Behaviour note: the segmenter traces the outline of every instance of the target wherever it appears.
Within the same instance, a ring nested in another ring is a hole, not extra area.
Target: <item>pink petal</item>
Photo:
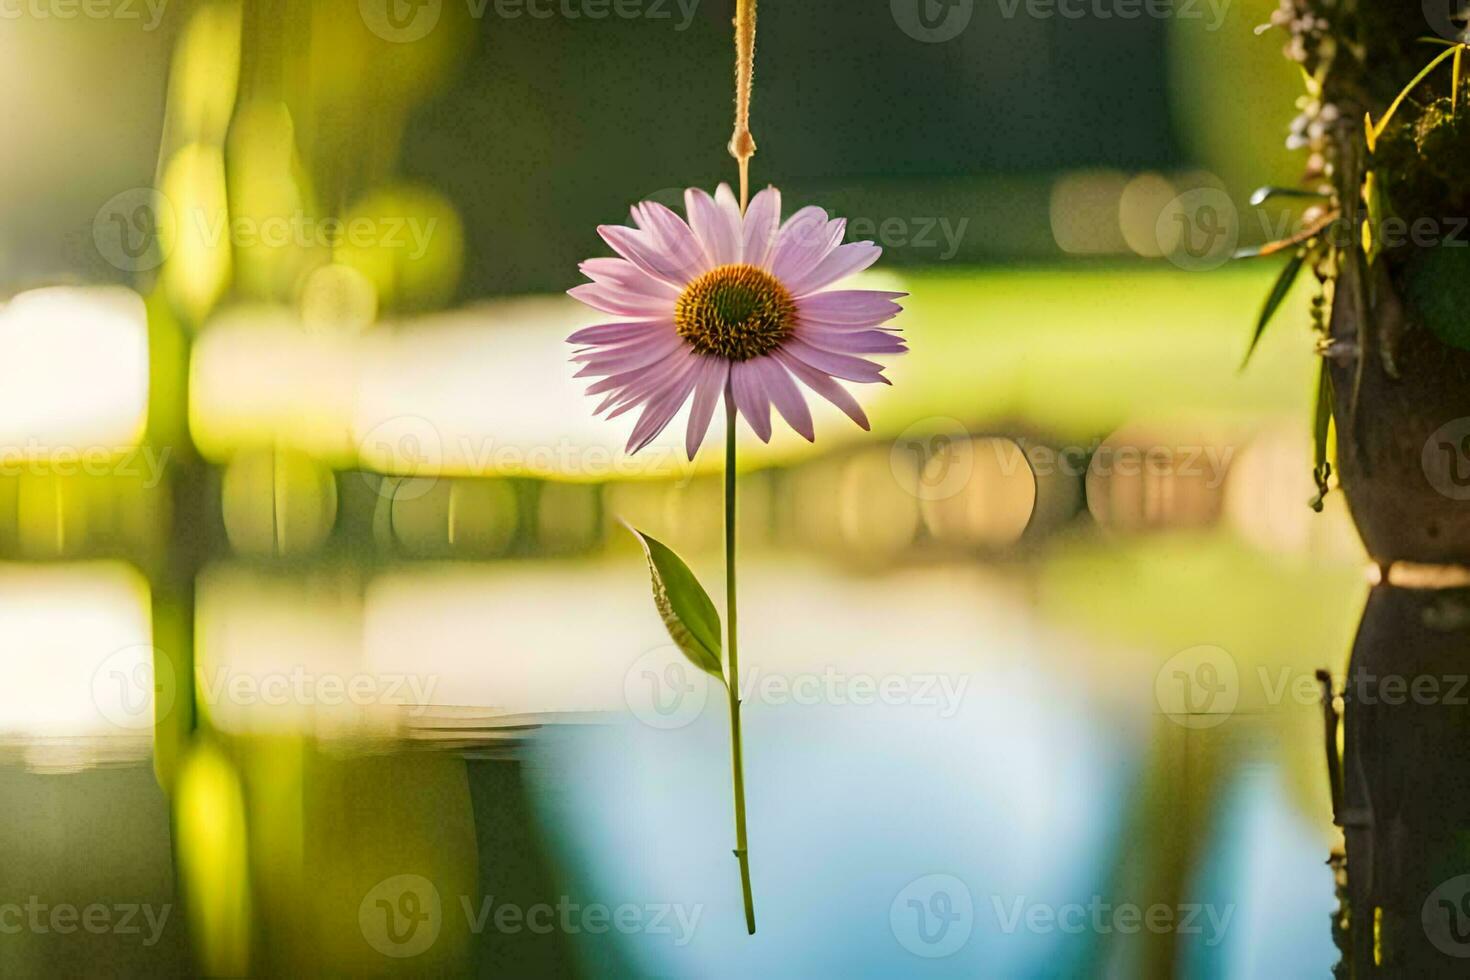
[[[840,246],[829,253],[813,268],[803,276],[783,281],[792,294],[799,298],[870,267],[882,256],[882,248],[868,242],[859,242]]]
[[[631,455],[637,453],[661,433],[678,411],[693,389],[700,372],[701,362],[692,354],[682,365],[682,373],[675,376],[664,391],[650,400],[629,438],[627,453]]]
[[[791,376],[781,364],[769,357],[759,357],[747,362],[758,376],[771,401],[790,426],[810,442],[814,442],[815,437],[812,417],[803,397]]]
[[[594,353],[599,355],[623,352],[632,347],[641,345],[670,336],[677,336],[677,329],[671,321],[650,321],[651,327],[647,332],[616,337],[612,340],[580,346],[575,350],[575,355]],[[842,330],[859,328],[837,328],[814,325],[812,329]],[[895,328],[878,328],[886,330]]]
[[[861,383],[889,383],[881,374],[881,366],[856,356],[832,352],[813,347],[796,337],[790,337],[783,343],[783,349],[795,358],[816,369],[832,376]]]
[[[739,263],[742,246],[742,231],[737,208],[733,216],[719,205],[703,189],[691,188],[686,191],[685,202],[690,224],[712,266]]]
[[[776,236],[776,244],[770,255],[770,269],[784,281],[792,275],[792,263],[812,250],[823,248],[828,240],[828,215],[819,207],[807,206],[788,218]],[[822,258],[819,253],[811,262],[820,262]]]
[[[907,351],[906,343],[902,338],[889,331],[873,329],[856,330],[837,328],[828,328],[812,324],[800,324],[795,334],[811,346],[834,352],[856,354],[899,354]]]
[[[852,325],[873,326],[890,319],[903,309],[892,301],[907,294],[870,290],[850,290],[819,293],[797,299],[797,307],[800,318],[805,321],[837,325]]]
[[[650,391],[662,385],[694,354],[686,345],[678,349],[664,361],[650,367],[622,372],[608,376],[588,387],[586,394],[590,396],[620,389],[626,394]]]
[[[598,283],[587,283],[568,290],[568,295],[597,310],[623,316],[646,317],[659,317],[672,315],[673,307],[670,301],[647,296]]]
[[[649,234],[625,226],[606,225],[598,227],[598,233],[608,245],[647,274],[680,289],[693,277],[686,273],[691,264],[688,257],[669,254],[661,246],[658,240]]]
[[[644,295],[662,298],[671,303],[679,298],[679,290],[666,282],[653,278],[625,258],[592,258],[581,263],[579,270],[590,279],[603,284],[617,287]]]
[[[717,188],[714,198],[717,205],[726,216],[727,221],[732,221],[735,227],[741,229],[740,237],[743,245],[743,217],[741,213],[739,203],[730,185],[722,182]]]
[[[730,388],[738,410],[762,442],[769,442],[772,432],[769,414],[769,397],[762,384],[758,369],[753,368],[754,361],[732,363],[730,371]]]
[[[676,213],[669,208],[656,202],[646,201],[641,205],[644,222],[656,242],[660,251],[675,262],[685,283],[712,267],[699,240],[689,225]]]
[[[577,355],[572,360],[586,363],[573,377],[579,378],[590,376],[608,376],[650,366],[667,357],[685,343],[677,334],[671,333],[648,341],[609,350],[594,351]]]
[[[727,385],[729,374],[729,362],[719,357],[705,357],[703,370],[698,380],[686,434],[686,453],[689,459],[693,460],[707,432],[720,397]]]
[[[675,328],[672,320],[646,320],[642,321],[619,321],[590,326],[576,331],[567,338],[567,344],[610,344],[634,341],[654,336],[663,331],[673,331]]]
[[[645,403],[656,393],[656,389],[646,389],[636,392],[626,389],[609,394],[594,412],[594,416],[607,411],[606,419],[612,420]]]
[[[635,372],[635,380],[627,383],[611,393],[599,406],[594,415],[609,409],[606,419],[615,419],[629,411],[655,399],[677,380],[688,367],[690,359],[697,357],[690,349],[677,352],[664,362],[644,372]]]
[[[775,244],[779,226],[781,206],[781,195],[779,189],[768,187],[754,196],[744,217],[742,262],[760,268],[767,268],[768,261]]]
[[[835,244],[830,241],[828,214],[822,208],[809,206],[801,209],[791,216],[782,226],[771,259],[771,272],[785,283],[802,276],[817,264]]]
[[[811,389],[839,408],[864,430],[870,430],[870,424],[859,403],[838,381],[779,350],[771,355]]]

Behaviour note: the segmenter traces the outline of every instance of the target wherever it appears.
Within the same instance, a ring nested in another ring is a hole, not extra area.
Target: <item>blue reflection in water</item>
[[[1047,897],[1104,895],[1148,726],[1129,727],[1032,669],[988,669],[961,679],[969,685],[952,716],[940,705],[771,704],[749,699],[744,710],[751,850],[759,932],[745,936],[733,842],[726,710],[717,687],[697,720],[677,730],[657,730],[639,723],[557,732],[537,745],[527,768],[533,793],[552,830],[554,852],[573,902],[673,907],[662,924],[671,931],[578,936],[577,943],[598,966],[596,947],[614,937],[642,974],[689,976],[1012,976],[1076,974],[1094,954],[1095,937],[1017,923],[1013,910]]]
[[[1241,769],[1233,781],[1220,812],[1192,901],[1217,908],[1217,917],[1231,915],[1220,942],[1210,945],[1202,934],[1180,944],[1186,976],[1242,978],[1325,977],[1340,957],[1331,939],[1330,918],[1337,906],[1332,873],[1326,864],[1327,848],[1293,807],[1283,785],[1284,771],[1274,766],[1253,766]]]

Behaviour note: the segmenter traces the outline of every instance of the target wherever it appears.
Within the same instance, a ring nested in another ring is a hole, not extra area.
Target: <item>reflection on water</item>
[[[614,975],[1315,975],[1332,963],[1330,825],[1313,670],[1341,662],[1358,558],[1338,498],[1308,526],[1309,452],[1287,428],[1179,422],[1125,425],[1084,437],[946,416],[914,419],[881,436],[755,451],[740,476],[747,773],[759,935],[744,937],[731,867],[725,701],[670,647],[624,518],[677,545],[706,582],[720,581],[720,485],[708,459],[628,470],[594,440],[567,441],[562,394],[531,369],[558,347],[562,306],[539,300],[443,315],[401,332],[341,328],[354,291],[328,274],[296,312],[246,308],[218,318],[193,351],[188,422],[203,455],[167,441],[179,420],[151,412],[144,432],[56,429],[68,441],[123,437],[137,472],[108,455],[89,473],[51,451],[5,456],[0,488],[0,576],[0,775],[9,805],[0,823],[0,972],[88,971],[100,962],[151,975]],[[493,333],[503,383],[495,397],[468,397]],[[116,314],[106,298],[62,290],[84,328]],[[96,391],[109,419],[137,408],[122,388]],[[546,413],[504,411],[523,394]]]
[[[0,625],[5,683],[0,685],[0,750],[11,764],[38,771],[76,769],[101,761],[147,760],[151,749],[154,702],[153,665],[147,582],[133,569],[119,563],[97,563],[73,566],[33,567],[12,564],[0,565]]]
[[[3,701],[11,743],[25,748],[5,772],[13,848],[57,810],[125,835],[92,845],[120,864],[111,886],[62,863],[9,878],[54,906],[104,893],[175,912],[155,945],[111,933],[72,957],[111,956],[113,944],[160,973],[179,972],[184,950],[214,972],[388,972],[548,965],[600,975],[955,975],[1072,975],[1106,969],[1118,975],[1320,975],[1335,958],[1325,923],[1334,903],[1320,772],[1292,749],[1314,744],[1315,706],[1289,700],[1192,725],[1162,713],[1156,683],[1166,657],[1091,641],[1072,624],[1036,618],[1013,579],[953,561],[858,577],[785,553],[750,563],[745,668],[751,834],[761,933],[745,938],[729,871],[725,707],[671,651],[629,559],[401,566],[372,574],[213,565],[198,583],[197,711],[215,734],[186,760],[169,805],[146,768],[104,751],[76,761],[109,766],[56,775],[55,740],[76,735],[138,751],[132,701],[61,699],[111,663],[106,652],[148,642],[146,591],[121,566],[10,567],[0,610],[11,664],[69,665]],[[5,946],[11,964],[39,963],[59,941],[54,932],[25,933]],[[405,957],[416,916],[435,938]]]

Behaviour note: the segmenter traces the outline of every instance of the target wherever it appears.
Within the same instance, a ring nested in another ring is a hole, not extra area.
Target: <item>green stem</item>
[[[756,932],[747,839],[740,714],[740,696],[737,642],[736,565],[736,408],[728,387],[725,393],[726,417],[726,450],[724,500],[725,508],[725,563],[728,666],[729,672],[727,687],[730,718],[736,847],[734,852],[740,867],[745,915],[748,933],[752,935]]]

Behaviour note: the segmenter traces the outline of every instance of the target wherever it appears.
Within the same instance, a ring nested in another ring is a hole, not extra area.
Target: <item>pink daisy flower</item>
[[[698,188],[685,191],[688,222],[663,205],[648,201],[631,208],[636,227],[601,226],[598,233],[622,257],[588,259],[579,268],[591,281],[568,292],[589,307],[624,319],[578,330],[567,341],[579,347],[572,360],[583,364],[576,376],[598,378],[587,394],[605,396],[596,411],[612,418],[641,407],[626,450],[635,454],[659,434],[692,396],[685,448],[691,460],[705,437],[720,395],[725,394],[763,442],[771,437],[770,405],[809,442],[815,439],[812,417],[797,381],[833,403],[865,430],[870,424],[858,403],[840,382],[889,383],[868,355],[903,353],[907,347],[895,328],[882,326],[899,312],[901,293],[866,290],[822,290],[876,262],[882,250],[872,242],[841,244],[847,223],[814,206],[802,209],[781,223],[781,193],[772,186],[756,194],[743,218],[730,186],[722,184],[713,197]]]

